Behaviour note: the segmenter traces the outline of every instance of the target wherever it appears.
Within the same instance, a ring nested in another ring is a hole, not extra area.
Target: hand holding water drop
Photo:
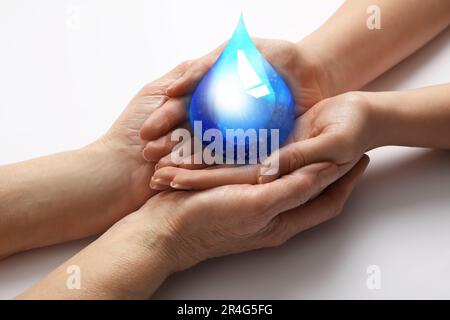
[[[319,62],[318,58],[313,51],[309,49],[301,43],[297,44],[288,41],[269,39],[252,39],[257,49],[285,80],[291,91],[293,97],[296,115],[298,116],[324,98],[329,95],[331,85],[325,69]],[[169,154],[175,144],[170,141],[170,132],[178,127],[188,127],[186,110],[188,106],[188,100],[184,108],[164,107],[153,113],[141,128],[141,136],[144,140],[149,141],[144,151],[144,157],[150,161],[157,161],[163,156]],[[227,41],[208,54],[198,59],[184,62],[185,72],[169,86],[166,92],[169,97],[178,97],[183,98],[193,93],[204,76],[210,70],[227,45]],[[165,133],[160,127],[166,127]]]
[[[178,164],[172,163],[173,155],[170,153],[175,144],[170,138],[171,132],[166,135],[148,143],[144,151],[144,155],[150,155],[147,160],[159,160],[157,170],[152,178],[150,185],[154,188],[161,190],[170,188],[183,189],[204,189],[226,184],[251,184],[269,182],[282,175],[287,174],[309,163],[328,161],[332,161],[341,166],[341,177],[361,158],[364,152],[344,153],[334,147],[342,145],[339,137],[326,139],[310,139],[331,126],[338,128],[336,118],[323,116],[323,124],[319,121],[313,123],[313,111],[305,113],[303,119],[297,117],[293,132],[282,149],[270,158],[279,157],[280,162],[278,170],[268,176],[264,166],[256,165],[240,167],[232,167],[216,166],[203,170],[190,171],[186,169],[204,169],[206,165]],[[268,103],[263,102],[250,107],[250,113],[246,114],[237,109],[230,113],[227,103],[234,91],[221,96],[218,100],[213,96],[207,96],[203,92],[217,92],[213,88],[227,88],[227,83],[219,81],[214,82],[215,74],[227,74],[229,67],[227,63],[231,55],[234,65],[239,65],[239,57],[240,49],[246,49],[241,39],[249,39],[241,21],[234,35],[226,47],[219,48],[220,57],[216,60],[217,51],[191,64],[184,75],[168,87],[167,94],[174,95],[191,91],[195,86],[196,90],[191,101],[190,115],[191,125],[193,119],[206,120],[207,126],[220,128],[224,121],[228,126],[237,120],[242,127],[249,123],[251,127],[265,125],[270,118],[278,101],[268,99]],[[304,73],[299,66],[299,48],[284,42],[277,42],[283,50],[275,51],[274,67],[280,66],[280,74],[284,76],[292,91],[290,91],[282,80],[281,92],[288,91],[288,99],[281,100],[282,110],[289,110],[290,106],[289,99],[293,99],[295,106],[295,113],[298,117],[309,105],[323,98],[323,93],[328,91],[319,75],[323,74],[308,67]],[[186,116],[186,110],[159,109],[146,123],[166,123],[173,127],[179,124],[181,118]],[[250,91],[255,90],[261,93],[260,87],[266,87],[272,85],[267,79],[277,78],[270,75],[277,72],[268,64],[268,68],[263,68],[262,78],[267,77],[265,81],[260,79],[261,84],[251,86]],[[285,140],[291,129],[289,112],[282,111],[278,126],[283,132],[281,142]],[[148,139],[157,138],[151,125],[144,125],[141,132],[143,137]],[[268,110],[267,115],[260,115],[257,111],[261,106],[263,110]],[[267,45],[267,51],[278,47]],[[284,129],[280,123],[284,120],[287,124]],[[241,107],[234,99],[232,105]],[[263,58],[261,63],[256,59],[260,65],[266,63]],[[267,89],[263,96],[273,89]],[[252,115],[261,116],[255,120]],[[232,83],[243,79],[236,78]],[[309,84],[302,88],[301,83]],[[254,54],[250,49],[246,53]],[[350,149],[354,146],[344,146]],[[256,50],[255,56],[260,55]],[[188,127],[186,121],[183,126]],[[255,125],[255,121],[261,123]]]
[[[166,188],[180,186],[180,189],[206,189],[225,184],[247,184],[266,183],[272,181],[282,175],[289,174],[299,168],[309,164],[330,161],[338,166],[330,166],[330,170],[339,171],[340,175],[335,175],[336,180],[346,173],[364,154],[367,150],[377,147],[377,142],[373,139],[377,136],[377,130],[380,126],[379,115],[373,111],[363,94],[357,93],[349,93],[324,100],[314,106],[301,117],[297,119],[297,124],[291,137],[283,147],[272,157],[279,156],[279,172],[274,175],[261,175],[261,165],[232,167],[228,166],[217,166],[194,170],[192,168],[168,166],[160,167],[155,173],[152,179],[166,182]],[[270,157],[266,160],[271,161]]]
[[[255,45],[264,57],[284,79],[291,90],[294,102],[295,112],[297,116],[323,98],[328,89],[325,73],[316,60],[315,56],[309,50],[305,50],[303,46],[286,41],[262,39],[254,39]],[[189,127],[186,111],[188,100],[186,100],[186,108],[173,108],[169,106],[165,106],[152,114],[141,129],[141,137],[148,142],[144,150],[144,157],[151,162],[161,160],[160,166],[171,164],[170,156],[163,157],[170,153],[175,144],[170,138],[172,130],[178,127]],[[167,89],[167,95],[174,97],[184,97],[193,91],[223,51],[227,43],[224,43],[214,51],[196,60],[185,62],[186,72]],[[167,130],[160,130],[164,126]]]
[[[302,72],[299,47],[285,42],[267,41],[277,45],[267,45],[268,51],[275,49],[274,60],[280,67],[280,72],[295,89],[292,93],[277,72],[256,49],[248,35],[241,17],[240,22],[233,36],[224,49],[220,47],[221,55],[211,67],[212,59],[205,57],[170,86],[167,91],[171,95],[187,92],[192,89],[188,84],[198,84],[198,78],[203,77],[196,89],[190,103],[189,117],[191,121],[191,128],[197,119],[204,123],[202,135],[209,128],[219,129],[225,137],[226,128],[256,129],[263,128],[267,129],[276,128],[280,130],[279,143],[283,143],[292,131],[294,117],[302,113],[305,105],[321,99],[325,89],[319,87],[320,79],[319,72],[313,72],[304,62],[305,72]],[[158,124],[158,130],[165,121],[166,127],[177,125],[180,119],[185,117],[185,110],[175,110],[167,108],[155,113],[142,128],[141,135],[148,140],[156,138],[151,124]],[[170,134],[149,143],[143,152],[147,159],[154,161],[163,155],[170,152],[174,145]],[[252,172],[258,170],[258,166],[235,169],[241,171],[229,179],[214,179],[214,184],[248,182],[257,183],[257,175]],[[154,188],[157,183],[157,189],[164,189],[164,182],[169,182],[160,175],[151,180]],[[172,154],[159,161],[159,167],[171,165]],[[310,87],[305,86],[304,90],[307,94],[302,97],[301,83],[308,83]],[[169,168],[160,172],[166,174],[171,172]],[[250,142],[245,146],[248,151]],[[213,177],[210,170],[208,176]],[[290,141],[296,141],[293,136]]]

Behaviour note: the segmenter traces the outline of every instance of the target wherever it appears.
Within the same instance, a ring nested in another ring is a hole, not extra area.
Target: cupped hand
[[[275,152],[260,165],[234,167],[230,166],[217,166],[196,170],[168,165],[164,165],[156,171],[152,179],[152,184],[160,190],[169,188],[182,189],[203,189],[225,184],[231,184],[248,183],[252,184],[268,182],[308,164],[325,161],[330,161],[339,166],[344,166],[357,160],[368,150],[375,147],[375,142],[379,129],[376,125],[377,121],[363,93],[349,93],[323,100],[310,109],[302,116],[298,118],[292,135],[286,145]]]
[[[372,109],[368,100],[363,92],[349,92],[335,97],[322,100],[301,117],[298,129],[299,136],[294,136],[293,141],[275,152],[261,164],[258,170],[258,182],[267,182],[309,164],[324,161],[330,161],[338,165],[345,165],[360,158],[365,152],[377,147],[377,138],[382,130],[377,114]],[[267,174],[274,162],[277,163],[277,170],[272,174]]]
[[[351,191],[367,166],[369,158],[364,155],[353,168],[340,180],[329,186],[334,181],[353,164],[339,167],[332,163],[322,162],[303,167],[269,183],[256,185],[228,185],[202,191],[164,191],[153,197],[138,211],[128,216],[119,223],[127,230],[133,230],[133,239],[137,239],[145,247],[151,247],[157,243],[165,243],[164,255],[170,260],[171,272],[181,271],[205,259],[261,248],[279,245],[299,232],[317,225],[336,216],[341,210]]]

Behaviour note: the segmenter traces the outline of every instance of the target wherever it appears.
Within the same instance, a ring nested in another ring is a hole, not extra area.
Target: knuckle
[[[311,174],[307,175],[301,180],[300,187],[303,190],[308,190],[312,188],[315,184],[317,181],[317,173],[313,173],[315,174]]]

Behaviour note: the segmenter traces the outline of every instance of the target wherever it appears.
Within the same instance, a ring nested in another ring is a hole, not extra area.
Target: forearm
[[[111,159],[108,151],[98,146],[94,147],[89,146],[83,149],[61,153],[15,164],[0,167],[0,257],[32,248],[75,239],[101,232],[111,225],[111,216],[117,214],[118,205],[122,190],[118,190],[116,180],[127,177],[122,177],[116,159]]]
[[[373,133],[376,137],[374,147],[386,145],[392,145],[422,147],[445,149],[450,149],[450,84],[442,85],[409,91],[393,92],[363,93],[369,101],[369,105],[373,110],[373,119],[377,122],[378,131]]]
[[[36,285],[17,297],[19,299],[148,299],[173,271],[173,264],[168,250],[170,239],[161,233],[157,234],[149,231],[144,234],[137,230],[145,228],[125,222],[131,219],[126,218],[115,225],[97,240],[59,267]],[[151,229],[146,226],[146,230]]]
[[[408,56],[429,41],[450,24],[450,0],[432,0],[428,1],[416,0],[347,0],[326,23],[299,43],[299,47],[317,57],[317,63],[324,71],[323,81],[327,84],[321,86],[325,89],[324,96],[328,97],[348,91],[357,90]],[[367,26],[366,22],[369,17],[366,9],[371,5],[379,6],[381,13],[381,29],[370,30]]]

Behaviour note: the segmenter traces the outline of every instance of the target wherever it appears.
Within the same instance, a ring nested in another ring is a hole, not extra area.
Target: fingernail
[[[155,182],[152,180],[150,183],[150,188],[156,190],[164,190],[168,189],[168,185],[159,184]]]
[[[150,185],[151,189],[155,190],[164,191],[162,190],[167,190],[168,188],[167,186],[157,185]]]
[[[192,188],[192,187],[184,185],[177,183],[176,183],[172,181],[170,184],[171,187],[175,189],[184,190],[191,190]]]
[[[271,165],[267,166],[263,164],[262,164],[260,168],[259,173],[261,176],[270,175],[271,175],[270,172],[273,169],[269,166]]]
[[[266,183],[270,181],[270,177],[269,179],[270,176],[259,176],[258,179],[258,184],[262,184]]]
[[[151,177],[153,178],[151,179],[154,183],[159,184],[166,185],[170,185],[170,181],[162,178]]]
[[[152,149],[154,152],[155,148],[157,150],[165,149],[166,145],[166,140],[162,138],[159,138],[159,139],[147,142],[146,149]]]
[[[279,168],[277,167],[272,166],[272,163],[270,162],[263,162],[260,167],[259,172],[260,176],[273,176],[277,174]]]
[[[164,158],[163,158],[159,160],[158,165],[157,163],[158,168],[161,168],[170,166],[177,167],[177,165],[171,162],[170,159]]]

